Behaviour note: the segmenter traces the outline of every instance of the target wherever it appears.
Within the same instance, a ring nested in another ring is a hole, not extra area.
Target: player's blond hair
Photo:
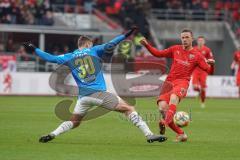
[[[81,47],[92,46],[93,42],[89,37],[85,36],[80,36],[78,40],[78,47]]]

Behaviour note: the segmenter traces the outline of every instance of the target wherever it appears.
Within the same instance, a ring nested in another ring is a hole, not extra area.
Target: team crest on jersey
[[[205,56],[206,52],[207,51],[202,51],[202,55],[203,53]]]
[[[179,55],[181,53],[178,51],[178,50],[174,52]]]
[[[189,58],[190,60],[194,58],[196,56],[192,54],[189,54]]]

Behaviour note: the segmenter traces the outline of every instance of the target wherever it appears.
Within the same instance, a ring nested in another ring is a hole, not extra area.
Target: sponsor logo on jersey
[[[190,66],[190,63],[188,61],[184,61],[180,59],[176,59],[177,62],[185,66]]]
[[[196,56],[192,54],[189,54],[189,58],[190,60],[194,58]]]
[[[179,55],[181,53],[177,50],[174,52]]]

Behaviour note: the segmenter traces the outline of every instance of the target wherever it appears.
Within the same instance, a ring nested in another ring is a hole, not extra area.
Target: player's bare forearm
[[[215,60],[213,59],[207,59],[207,63],[211,65],[211,64],[215,64]]]
[[[205,71],[209,74],[213,74],[214,70],[214,63],[208,64],[207,61],[206,61],[203,59],[202,58],[199,62],[199,64],[198,64],[201,69]]]

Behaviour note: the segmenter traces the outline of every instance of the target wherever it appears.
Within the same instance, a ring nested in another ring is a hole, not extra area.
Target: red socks
[[[166,111],[165,124],[168,125],[173,121],[173,117],[176,112],[176,105],[172,104],[169,106],[169,108],[167,112]]]
[[[205,102],[206,95],[206,91],[205,90],[201,90],[200,95],[202,104],[203,103]]]
[[[200,91],[199,87],[194,87],[194,89],[193,87],[194,91],[200,92]]]
[[[184,134],[184,132],[181,128],[176,125],[175,124],[173,121],[169,124],[169,126],[172,130],[178,134]]]
[[[181,128],[176,125],[175,124],[173,121],[173,117],[176,112],[176,105],[172,104],[169,106],[169,108],[167,112],[166,111],[165,124],[167,125],[175,132],[178,134],[183,134],[184,132]]]

